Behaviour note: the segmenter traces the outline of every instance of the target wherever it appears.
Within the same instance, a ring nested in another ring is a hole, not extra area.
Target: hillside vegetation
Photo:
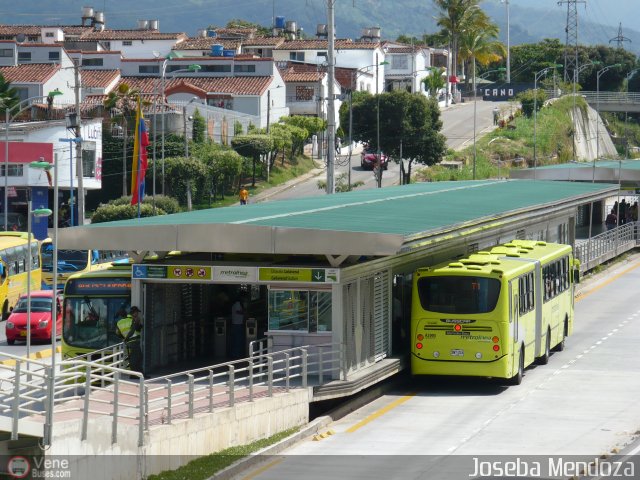
[[[511,105],[505,114],[511,119],[498,129],[476,140],[476,179],[508,177],[510,168],[524,168],[534,166],[533,152],[534,148],[534,117],[526,117],[517,106]],[[564,97],[546,104],[539,111],[537,117],[536,134],[537,166],[564,163],[573,158],[573,130],[570,112],[573,107],[573,97]],[[462,168],[458,170],[438,165],[420,170],[417,175],[419,181],[467,180],[473,178],[473,144],[461,151],[449,151],[444,161],[462,161]],[[582,98],[578,98],[576,104],[577,108],[586,109],[586,104]]]

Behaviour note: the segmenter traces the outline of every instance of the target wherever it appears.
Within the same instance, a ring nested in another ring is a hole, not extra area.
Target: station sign
[[[290,283],[339,283],[339,269],[333,268],[262,267],[240,266],[209,266],[187,265],[157,265],[135,264],[132,268],[132,278],[137,279],[161,280],[212,281],[223,283],[241,283],[245,284],[285,282]]]
[[[316,283],[338,283],[339,279],[339,269],[307,268],[266,267],[259,267],[259,280],[262,282],[293,282]]]
[[[212,280],[212,266],[184,265],[139,265],[137,264],[132,266],[132,274],[134,279],[156,279],[179,280]]]

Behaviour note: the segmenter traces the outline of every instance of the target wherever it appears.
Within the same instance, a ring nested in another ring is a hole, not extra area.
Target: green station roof
[[[607,197],[618,188],[602,184],[516,180],[485,180],[476,181],[421,183],[321,196],[196,211],[68,228],[59,231],[59,248],[89,248],[125,250],[223,252],[352,255],[390,255],[400,251],[405,243],[460,228],[480,225],[551,208],[570,207]]]
[[[512,179],[530,179],[564,181],[570,181],[616,183],[620,182],[626,185],[640,186],[640,160],[633,159],[625,160],[601,160],[594,162],[573,162],[526,169],[514,169],[509,173]]]

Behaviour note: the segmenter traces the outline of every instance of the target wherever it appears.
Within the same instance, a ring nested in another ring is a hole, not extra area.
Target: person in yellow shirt
[[[240,204],[242,205],[246,205],[248,201],[249,195],[249,193],[244,186],[241,186],[241,188],[239,194]]]

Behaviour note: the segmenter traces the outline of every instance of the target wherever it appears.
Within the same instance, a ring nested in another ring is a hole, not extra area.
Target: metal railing
[[[578,93],[589,103],[594,103],[598,101],[598,97],[600,103],[632,104],[640,104],[640,93],[634,92],[604,92],[582,91]]]
[[[598,265],[636,247],[637,245],[637,222],[630,222],[622,225],[594,236],[590,239],[584,239],[576,243],[575,256],[580,260],[581,264],[580,268],[582,272],[588,271]]]
[[[54,418],[62,413],[67,418],[81,419],[81,440],[87,440],[91,417],[111,417],[111,442],[116,443],[118,439],[118,426],[123,422],[137,425],[139,447],[144,445],[144,433],[154,426],[173,423],[177,419],[192,419],[197,412],[212,412],[215,408],[232,407],[241,402],[250,402],[259,397],[270,397],[277,393],[324,383],[345,376],[341,369],[345,353],[339,344],[310,345],[269,352],[260,347],[248,358],[144,380],[142,374],[126,369],[123,344],[59,362],[59,371],[53,372],[50,364],[3,353],[4,358],[15,361],[15,365],[0,364],[0,371],[4,371],[0,383],[0,414],[12,417],[11,439],[17,439],[19,434],[19,421],[23,418],[44,422],[45,428],[52,417],[46,414],[48,405],[54,405]]]

